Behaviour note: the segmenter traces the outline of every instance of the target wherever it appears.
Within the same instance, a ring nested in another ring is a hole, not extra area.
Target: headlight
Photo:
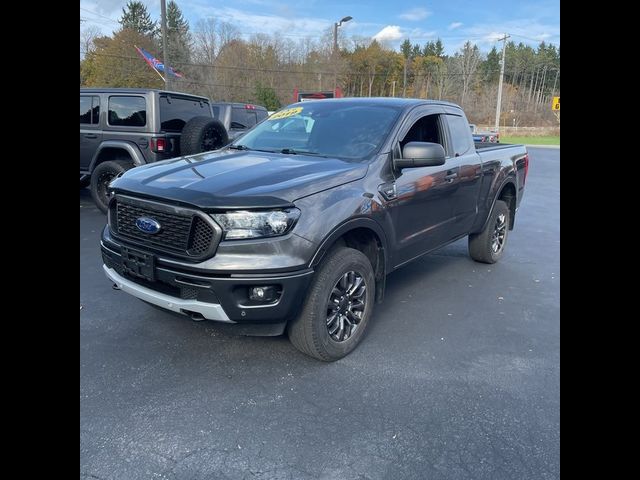
[[[265,211],[234,211],[221,214],[211,214],[214,219],[222,228],[224,232],[224,239],[228,240],[270,237],[283,235],[289,232],[293,227],[300,215],[300,210],[296,208],[292,209]]]

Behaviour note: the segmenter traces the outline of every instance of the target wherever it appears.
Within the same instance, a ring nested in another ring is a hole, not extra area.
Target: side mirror
[[[445,164],[445,152],[443,146],[437,143],[421,142],[409,142],[404,146],[403,153],[403,158],[393,160],[395,168],[399,170],[406,168],[410,168],[430,166],[437,166]]]

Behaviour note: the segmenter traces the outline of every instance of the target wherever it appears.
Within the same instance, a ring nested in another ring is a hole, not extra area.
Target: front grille
[[[183,299],[197,299],[200,289],[192,287],[182,287],[180,290],[180,297]]]
[[[187,258],[200,258],[212,252],[217,235],[212,225],[205,220],[196,212],[192,210],[171,207],[156,203],[117,197],[111,205],[110,225],[114,235],[138,244]],[[141,217],[149,217],[155,219],[161,226],[160,231],[154,234],[143,232],[136,225],[136,220]]]
[[[215,232],[210,225],[205,222],[202,218],[196,217],[194,220],[193,230],[189,243],[189,253],[193,255],[201,255],[208,250],[213,240]]]

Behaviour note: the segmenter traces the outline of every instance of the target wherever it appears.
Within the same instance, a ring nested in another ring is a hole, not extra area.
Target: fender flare
[[[118,148],[126,151],[130,156],[133,162],[134,166],[144,165],[146,162],[138,147],[128,142],[112,140],[108,140],[101,143],[93,157],[89,167],[89,171],[93,172],[100,154],[103,149],[108,148]]]
[[[517,187],[514,174],[511,174],[506,177],[500,185],[500,187],[496,189],[496,193],[493,198],[491,206],[488,211],[487,215],[479,231],[483,231],[485,229],[488,222],[490,218],[496,203],[501,193],[508,184],[512,184],[517,194]]]
[[[388,242],[384,230],[378,222],[369,217],[357,217],[346,221],[336,227],[323,239],[309,263],[309,267],[313,268],[319,264],[325,254],[336,241],[346,233],[357,228],[366,228],[374,231],[380,240],[384,258],[384,265],[385,273],[388,272],[389,257]]]

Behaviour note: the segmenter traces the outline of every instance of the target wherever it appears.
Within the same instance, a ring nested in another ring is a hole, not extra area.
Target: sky
[[[443,0],[424,2],[409,0],[398,1],[384,0],[288,0],[236,0],[230,1],[208,0],[176,0],[193,30],[199,19],[211,17],[234,24],[247,40],[254,33],[278,34],[296,40],[309,36],[318,38],[337,21],[346,16],[352,16],[353,20],[345,23],[340,27],[345,36],[373,37],[396,50],[406,37],[413,43],[423,44],[441,37],[447,54],[452,54],[468,40],[478,45],[482,51],[489,51],[503,33],[511,34],[511,40],[535,46],[542,41],[560,46],[559,0],[493,0],[469,1]],[[119,27],[117,21],[127,0],[80,0],[81,29],[94,24],[108,36]],[[153,19],[160,19],[160,0],[143,0]]]

